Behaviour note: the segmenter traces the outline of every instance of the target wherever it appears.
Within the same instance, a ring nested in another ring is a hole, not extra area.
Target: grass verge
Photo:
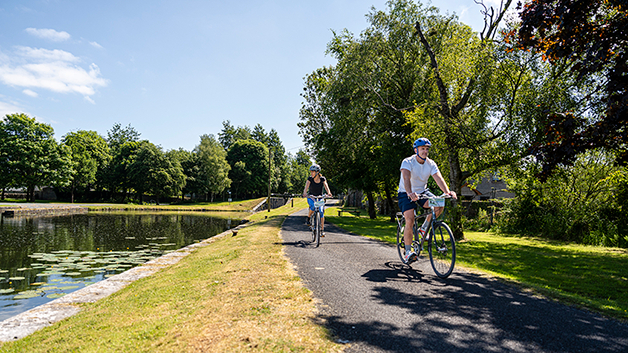
[[[252,209],[266,198],[257,198],[259,199],[254,199],[230,202],[200,202],[188,204],[153,205],[118,204],[91,205],[87,207],[91,211],[109,211],[113,210],[144,211],[148,210],[167,211],[248,211]]]
[[[270,212],[261,212],[250,216],[251,224],[240,230],[236,236],[228,235],[217,239],[209,245],[199,249],[178,263],[151,276],[134,282],[124,289],[96,303],[83,305],[81,313],[37,332],[21,340],[0,345],[1,352],[65,352],[69,351],[92,352],[235,352],[254,350],[260,352],[295,351],[340,351],[344,347],[333,342],[324,328],[315,322],[315,307],[311,294],[302,284],[300,279],[285,258],[280,235],[280,227],[286,215],[306,206],[305,201],[299,200],[293,208],[288,205]]]
[[[537,293],[598,312],[623,321],[628,321],[628,251],[624,249],[587,246],[527,237],[510,237],[480,232],[465,232],[465,239],[457,244],[456,266],[477,270],[516,283]],[[326,210],[326,220],[348,231],[394,244],[396,240],[396,223],[391,223],[388,217],[379,217],[372,221],[363,213],[360,218],[346,213],[342,217],[334,216],[338,212],[333,207]]]

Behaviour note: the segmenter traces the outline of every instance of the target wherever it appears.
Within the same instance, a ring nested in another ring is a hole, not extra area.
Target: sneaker
[[[323,230],[321,233],[321,237],[325,237],[325,233]]]
[[[310,225],[310,219],[308,218],[306,218],[306,220],[304,224],[308,226]]]
[[[417,254],[413,251],[407,251],[405,256],[404,259],[405,263],[408,264],[409,264],[417,260]]]

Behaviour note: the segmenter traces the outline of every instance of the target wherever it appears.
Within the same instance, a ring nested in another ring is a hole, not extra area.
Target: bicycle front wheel
[[[449,227],[446,223],[441,222],[435,223],[430,231],[430,238],[428,244],[428,250],[431,264],[434,271],[439,278],[447,278],[453,271],[455,263],[456,252],[455,247],[455,239]]]
[[[311,217],[309,222],[311,231],[311,242],[314,243],[316,242],[316,230],[315,217],[315,213],[313,213]]]
[[[315,226],[314,230],[315,234],[315,246],[318,247],[320,243],[321,233],[321,215],[319,212],[315,212]]]

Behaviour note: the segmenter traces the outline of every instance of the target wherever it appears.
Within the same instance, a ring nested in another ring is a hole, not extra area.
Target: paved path
[[[422,258],[410,268],[403,266],[394,247],[345,232],[331,225],[326,226],[326,235],[319,248],[310,245],[310,234],[304,223],[307,209],[287,217],[282,232],[287,255],[296,267],[305,284],[319,301],[319,316],[341,342],[349,342],[350,346],[345,352],[574,352],[628,352],[628,325],[551,301],[535,297],[507,284],[481,276],[456,269],[450,279],[442,280],[435,276],[427,258]]]

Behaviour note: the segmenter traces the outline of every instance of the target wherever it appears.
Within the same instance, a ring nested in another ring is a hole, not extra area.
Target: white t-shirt
[[[412,192],[421,193],[426,190],[429,177],[439,172],[437,165],[433,160],[427,158],[423,164],[419,163],[417,160],[416,155],[413,155],[404,159],[401,164],[400,170],[405,169],[411,171],[411,182]],[[406,192],[403,177],[401,174],[398,190],[398,192]]]

